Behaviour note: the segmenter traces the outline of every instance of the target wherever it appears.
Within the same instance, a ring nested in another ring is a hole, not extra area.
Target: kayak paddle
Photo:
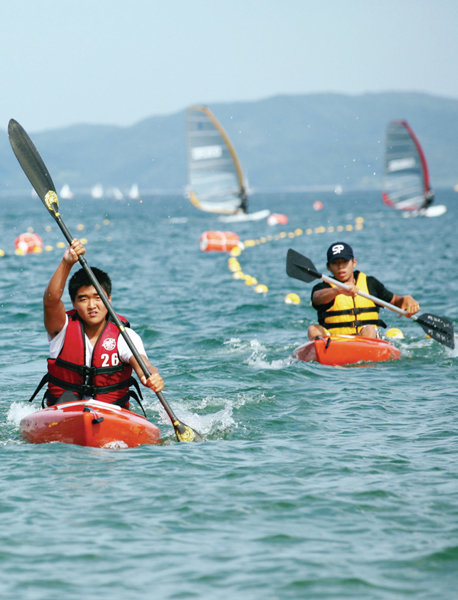
[[[309,283],[315,279],[321,279],[326,282],[348,290],[350,289],[347,285],[333,278],[319,273],[310,259],[302,255],[293,249],[289,249],[287,255],[286,271],[289,276]],[[427,313],[420,315],[411,315],[410,318],[418,323],[429,336],[439,342],[452,349],[455,347],[453,322],[450,319]],[[358,295],[362,296],[370,300],[403,316],[407,316],[407,311],[374,296],[358,290]]]
[[[8,133],[11,146],[25,174],[50,214],[55,220],[70,245],[73,238],[62,219],[59,210],[59,202],[53,181],[39,153],[27,133],[17,121],[10,119],[8,127]],[[118,327],[122,335],[147,378],[151,375],[150,371],[131,340],[124,326],[117,315],[89,265],[83,256],[79,256],[78,260],[90,279],[94,287],[101,298],[114,322]],[[185,442],[202,441],[201,436],[189,426],[179,421],[161,392],[155,392],[170,419],[173,425],[178,441]]]

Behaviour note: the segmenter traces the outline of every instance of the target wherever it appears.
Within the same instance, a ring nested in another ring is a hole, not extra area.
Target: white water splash
[[[37,411],[37,408],[31,404],[28,403],[26,404],[22,402],[13,402],[10,407],[7,414],[7,423],[19,427],[20,422],[24,417]]]

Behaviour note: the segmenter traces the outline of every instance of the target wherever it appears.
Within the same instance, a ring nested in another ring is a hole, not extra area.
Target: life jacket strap
[[[58,366],[63,367],[67,369],[77,373],[82,376],[86,379],[102,374],[111,374],[116,373],[122,371],[123,368],[121,362],[119,366],[96,367],[89,367],[85,365],[78,365],[64,360],[58,357],[55,363]]]
[[[42,378],[37,387],[32,395],[29,399],[28,402],[32,402],[38,393],[47,382],[48,382],[49,378],[49,374],[47,372]]]
[[[328,329],[335,329],[347,327],[354,327],[356,330],[358,327],[362,327],[366,325],[374,325],[379,326],[385,328],[387,327],[386,323],[380,319],[375,319],[359,320],[355,319],[354,321],[347,321],[335,323],[330,323],[326,322],[324,326]]]

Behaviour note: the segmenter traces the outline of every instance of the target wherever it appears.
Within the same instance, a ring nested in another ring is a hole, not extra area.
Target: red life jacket
[[[106,402],[128,407],[128,401],[130,393],[129,386],[136,383],[132,377],[132,368],[129,364],[120,362],[118,351],[118,340],[121,330],[108,318],[106,324],[95,344],[90,367],[86,366],[84,330],[83,324],[75,310],[67,311],[68,323],[63,346],[57,358],[48,360],[48,389],[46,393],[47,406],[55,404],[64,391],[69,390],[76,393],[80,398],[84,395]],[[117,315],[125,325],[129,326],[128,322],[123,316]]]

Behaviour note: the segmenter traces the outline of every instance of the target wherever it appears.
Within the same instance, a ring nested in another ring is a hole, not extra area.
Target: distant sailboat
[[[135,200],[140,198],[139,188],[137,184],[136,183],[132,185],[128,193],[129,198]]]
[[[424,153],[416,136],[406,121],[402,120],[396,120],[389,123],[386,134],[383,191],[382,196],[384,203],[398,210],[405,211],[405,215],[420,216],[438,216],[447,211],[446,206],[442,205],[431,206],[434,199],[434,193],[430,186],[428,167]]]
[[[60,198],[65,199],[72,199],[74,196],[73,192],[71,190],[69,185],[68,184],[64,184],[61,189],[60,192]]]
[[[186,121],[188,174],[189,178],[188,195],[192,204],[201,210],[208,212],[231,215],[223,220],[249,220],[257,218],[264,218],[269,215],[269,211],[261,211],[257,213],[247,214],[247,206],[248,202],[246,184],[239,160],[230,140],[221,125],[209,109],[205,106],[193,106],[187,109]]]
[[[121,200],[125,197],[124,196],[121,190],[117,187],[112,187],[114,188],[111,188],[109,195],[116,200]]]
[[[91,196],[95,199],[99,199],[103,198],[104,194],[103,186],[101,184],[97,184],[91,188]]]

